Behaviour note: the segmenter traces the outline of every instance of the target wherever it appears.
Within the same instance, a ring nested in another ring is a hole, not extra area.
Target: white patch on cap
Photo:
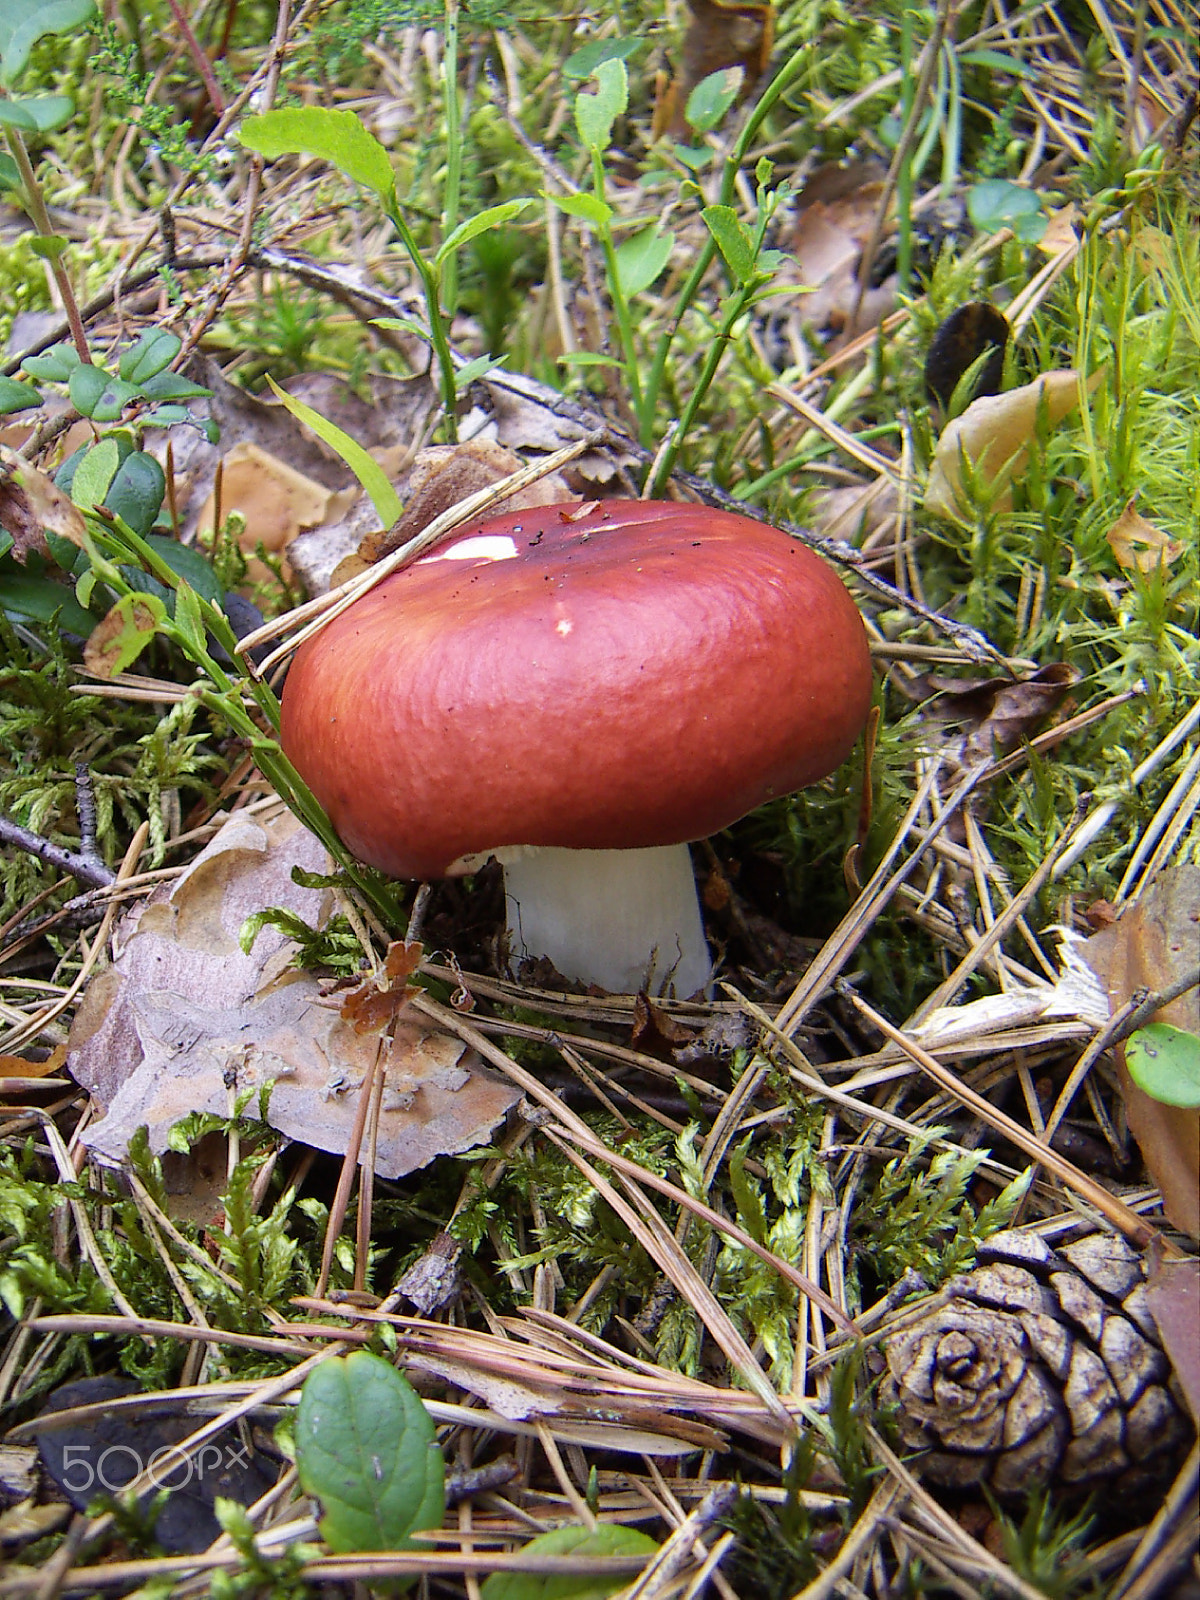
[[[560,637],[565,638],[573,631],[573,623],[564,617],[555,624],[555,631]]]
[[[506,535],[475,535],[437,550],[422,559],[422,564],[439,560],[478,560],[489,561],[515,559],[518,553],[514,538]]]

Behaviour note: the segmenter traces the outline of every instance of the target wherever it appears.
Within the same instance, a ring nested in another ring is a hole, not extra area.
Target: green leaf
[[[41,403],[41,395],[32,385],[0,374],[0,415],[7,415]]]
[[[711,205],[703,209],[701,215],[730,271],[740,284],[747,285],[753,276],[755,268],[755,250],[752,238],[732,207],[724,205]]]
[[[132,384],[141,386],[168,367],[181,348],[181,338],[168,330],[156,327],[148,330],[120,356],[118,370],[120,378]]]
[[[1043,211],[1040,198],[1034,191],[1004,179],[988,179],[972,186],[967,193],[967,208],[972,225],[981,232],[992,233],[1009,227],[1022,243],[1036,243],[1045,231],[1048,221]]]
[[[685,110],[685,119],[689,127],[697,134],[709,133],[721,123],[740,92],[744,79],[744,69],[739,66],[730,66],[709,74],[697,84],[688,97]]]
[[[275,394],[289,411],[335,451],[350,469],[370,498],[377,514],[385,528],[392,526],[400,517],[403,507],[398,495],[378,463],[350,436],[312,408],[280,388],[268,375],[267,381]]]
[[[69,491],[76,505],[85,511],[103,503],[108,490],[116,475],[120,461],[119,444],[114,438],[107,438],[88,450],[75,467]]]
[[[439,267],[464,245],[492,228],[501,225],[520,213],[533,203],[531,199],[523,198],[507,201],[488,208],[457,226],[441,245],[434,258],[434,267]]]
[[[135,451],[130,453],[120,465],[104,497],[104,504],[142,537],[148,535],[162,507],[166,489],[165,475],[158,461],[146,451]]]
[[[196,593],[186,581],[181,581],[175,592],[174,624],[194,659],[207,653],[208,645]]]
[[[444,1465],[429,1414],[407,1380],[379,1357],[360,1351],[319,1365],[303,1383],[295,1428],[297,1470],[302,1488],[322,1503],[321,1532],[332,1552],[411,1549],[410,1534],[439,1526],[444,1510]]]
[[[767,1237],[767,1221],[759,1194],[745,1174],[745,1164],[749,1154],[751,1138],[747,1137],[731,1154],[729,1166],[731,1188],[742,1225],[758,1244],[765,1245]]]
[[[81,362],[73,369],[68,380],[68,392],[72,402],[80,413],[96,421],[112,421],[117,419],[129,403],[139,397],[136,389],[98,366]]]
[[[84,650],[84,663],[90,671],[107,678],[124,671],[135,661],[152,640],[166,616],[166,607],[157,595],[142,592],[123,595],[91,632]]]
[[[36,132],[37,125],[32,115],[24,109],[19,101],[0,99],[0,125],[13,127],[25,132]]]
[[[600,63],[593,74],[597,87],[596,94],[578,93],[575,102],[575,121],[582,142],[589,150],[602,153],[609,148],[614,121],[626,110],[628,102],[628,79],[623,60],[611,58]]]
[[[71,97],[63,95],[46,95],[33,97],[24,97],[17,101],[0,101],[0,107],[18,111],[25,120],[18,124],[27,130],[39,133],[47,133],[56,130],[70,120],[75,108]]]
[[[170,371],[162,371],[138,384],[138,391],[144,397],[153,401],[176,401],[211,395],[211,390],[179,373]]]
[[[87,22],[96,10],[92,0],[27,0],[0,0],[0,78],[9,83],[24,69],[34,44],[45,35],[67,33]]]
[[[524,1553],[531,1556],[576,1557],[580,1562],[618,1556],[635,1558],[644,1564],[658,1551],[658,1545],[650,1536],[635,1529],[616,1524],[600,1524],[594,1531],[578,1526],[561,1527],[536,1537],[524,1546]],[[622,1575],[509,1573],[496,1572],[487,1578],[481,1589],[483,1600],[602,1600],[628,1586],[632,1573]]]
[[[1019,77],[1028,77],[1033,76],[1032,70],[1021,60],[1006,53],[985,49],[958,52],[959,65],[976,65],[1007,73]]]
[[[577,80],[588,80],[604,62],[611,60],[626,60],[640,48],[642,41],[637,38],[594,40],[571,53],[562,65],[563,76]]]
[[[176,539],[165,535],[152,535],[146,539],[146,543],[158,558],[181,580],[203,599],[217,605],[221,603],[223,591],[214,569],[206,557],[193,547],[180,544]]]
[[[75,368],[81,365],[81,359],[73,344],[59,343],[50,347],[40,355],[28,357],[22,363],[22,370],[36,379],[67,382]]]
[[[29,242],[33,253],[41,259],[52,262],[60,259],[67,249],[69,241],[60,235],[40,235],[34,234],[29,236]]]
[[[581,219],[597,227],[601,227],[609,223],[614,215],[613,210],[608,204],[596,196],[583,192],[573,195],[547,196],[557,208],[567,214]]]
[[[48,578],[31,577],[18,574],[0,573],[0,608],[7,614],[47,623],[57,618],[60,628],[85,638],[95,626],[96,619],[78,603],[70,589]]]
[[[624,241],[616,250],[617,274],[621,289],[627,299],[640,293],[651,286],[664,270],[671,254],[674,242],[672,236],[655,225]]]
[[[1126,1043],[1126,1063],[1131,1077],[1136,1085],[1152,1098],[1167,1105],[1190,1108],[1200,1107],[1200,1039],[1194,1034],[1168,1024],[1152,1023],[1134,1032]]]
[[[411,319],[396,317],[381,317],[372,319],[372,325],[406,332],[417,337],[428,344],[430,339],[429,328]]]
[[[622,367],[622,362],[612,357],[606,356],[598,352],[584,351],[562,353],[557,358],[557,364],[572,367]]]
[[[0,188],[19,190],[21,186],[20,173],[13,158],[5,154],[0,154]]]
[[[470,385],[502,364],[503,357],[497,358],[488,352],[469,361],[455,372],[455,393],[460,395],[466,392]]]
[[[350,179],[385,199],[393,192],[394,182],[391,164],[384,146],[367,130],[355,112],[314,107],[278,109],[245,119],[238,134],[243,145],[271,160],[288,154],[314,156],[328,161]]]

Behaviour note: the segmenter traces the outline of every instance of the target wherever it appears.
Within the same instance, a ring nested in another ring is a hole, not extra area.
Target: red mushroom
[[[494,854],[504,862],[513,952],[548,956],[561,974],[616,991],[672,986],[682,996],[700,989],[711,973],[687,844],[724,828],[765,800],[815,782],[846,759],[864,723],[872,689],[863,621],[836,573],[811,551],[768,524],[693,504],[607,500],[595,506],[553,505],[501,516],[467,529],[377,586],[298,651],[288,675],[282,709],[282,746],[326,809],[343,841],[359,858],[397,877],[429,879],[471,870]]]

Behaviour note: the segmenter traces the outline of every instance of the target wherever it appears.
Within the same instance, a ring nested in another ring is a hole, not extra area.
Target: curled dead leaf
[[[1119,565],[1126,571],[1136,570],[1147,573],[1169,566],[1183,553],[1185,546],[1142,516],[1136,509],[1136,498],[1131,498],[1116,521],[1106,534],[1106,539]]]
[[[961,460],[965,457],[979,482],[991,490],[995,510],[1012,509],[1011,481],[1024,470],[1036,432],[1039,414],[1044,405],[1049,427],[1055,427],[1080,401],[1082,378],[1076,370],[1070,369],[1044,373],[1031,382],[1000,395],[978,398],[943,430],[935,449],[924,500],[925,512],[957,521],[963,516],[966,502]],[[1103,377],[1097,371],[1085,384],[1089,395]]]
[[[392,529],[368,535],[359,546],[358,557],[363,564],[372,564],[417,535],[437,517],[472,494],[486,488],[517,471],[526,464],[517,454],[492,440],[481,438],[450,446],[432,446],[418,453],[405,488],[405,511]],[[495,514],[546,505],[574,498],[564,481],[556,474],[541,480],[520,493],[498,503]],[[339,582],[352,575],[350,571],[339,569]]]
[[[1106,986],[1113,1009],[1121,1008],[1139,988],[1162,992],[1194,967],[1200,936],[1200,865],[1184,863],[1163,872],[1111,926],[1087,939],[1081,948],[1088,962]],[[1200,1237],[1200,1110],[1166,1105],[1149,1097],[1132,1082],[1126,1069],[1123,1046],[1116,1050],[1127,1119],[1151,1175],[1162,1192],[1165,1213],[1173,1225],[1194,1237]],[[1200,997],[1194,988],[1155,1013],[1152,1020],[1200,1033]]]
[[[0,527],[13,538],[13,558],[23,566],[31,550],[48,559],[50,554],[45,535],[47,530],[82,548],[85,521],[67,494],[56,486],[51,478],[6,446],[0,445]]]
[[[392,946],[386,1018],[371,1024],[360,1011],[348,1020],[327,1003],[318,979],[289,965],[295,948],[276,927],[264,927],[248,954],[238,938],[247,917],[269,905],[289,909],[314,926],[327,914],[327,895],[292,882],[293,866],[314,874],[328,870],[324,847],[289,817],[267,828],[239,814],[230,819],[183,875],[124,919],[118,930],[115,961],[87,990],[69,1039],[68,1068],[104,1110],[83,1136],[93,1152],[120,1162],[137,1127],[146,1125],[152,1150],[163,1152],[172,1126],[191,1111],[227,1116],[230,1092],[251,1091],[250,1115],[258,1109],[257,1091],[270,1088],[266,1120],[293,1139],[339,1155],[348,1148],[361,1092],[379,1062],[384,1074],[375,1165],[381,1177],[397,1178],[442,1154],[459,1152],[484,1141],[518,1096],[458,1040],[402,1013],[414,947]]]
[[[149,644],[166,613],[162,600],[151,594],[129,594],[121,597],[89,635],[83,651],[84,664],[88,671],[102,678],[110,678],[127,669]]]

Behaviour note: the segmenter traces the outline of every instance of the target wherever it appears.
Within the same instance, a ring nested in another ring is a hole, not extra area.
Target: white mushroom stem
[[[644,990],[653,995],[671,991],[682,999],[705,987],[711,976],[711,962],[705,939],[689,848],[685,845],[621,850],[527,849],[515,860],[504,857],[509,946],[512,957],[547,957],[561,975],[620,994]]]

